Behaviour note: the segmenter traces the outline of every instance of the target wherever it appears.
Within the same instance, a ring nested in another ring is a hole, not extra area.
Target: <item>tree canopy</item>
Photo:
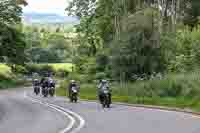
[[[25,41],[24,36],[21,31],[20,26],[19,26],[21,22],[22,8],[20,7],[18,2],[13,0],[1,0],[0,3],[0,28],[1,26],[0,33],[0,56],[1,60],[5,61],[8,63],[23,64],[25,60],[25,56],[26,57],[24,52],[26,45]]]

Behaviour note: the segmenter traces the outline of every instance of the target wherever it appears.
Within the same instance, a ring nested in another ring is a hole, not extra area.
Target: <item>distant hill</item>
[[[47,23],[51,24],[58,23],[56,24],[62,23],[75,24],[79,22],[77,18],[76,17],[66,16],[61,16],[56,14],[44,13],[24,13],[22,17],[24,23],[32,24],[33,23],[47,24]]]

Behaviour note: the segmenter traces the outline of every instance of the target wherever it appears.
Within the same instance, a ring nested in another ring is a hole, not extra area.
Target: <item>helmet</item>
[[[75,80],[72,80],[69,82],[74,83],[75,83]]]
[[[101,80],[102,83],[107,83],[107,80]]]
[[[49,79],[49,82],[52,83],[53,83],[53,79]]]
[[[34,79],[34,81],[40,81],[38,79]]]

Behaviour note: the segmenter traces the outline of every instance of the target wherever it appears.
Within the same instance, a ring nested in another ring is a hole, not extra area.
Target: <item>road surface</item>
[[[47,98],[43,98],[40,96],[36,96],[29,92],[28,90],[25,94],[23,90],[18,91],[0,91],[0,133],[66,133],[78,133],[76,132],[85,133],[151,133],[200,133],[200,118],[188,114],[176,112],[165,111],[133,107],[117,105],[112,105],[112,109],[102,109],[100,105],[96,103],[90,102],[80,102],[76,104],[69,103],[67,99],[61,97]]]

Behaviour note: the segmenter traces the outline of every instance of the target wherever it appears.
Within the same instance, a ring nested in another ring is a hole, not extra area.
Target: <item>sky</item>
[[[24,7],[23,10],[24,13],[29,13],[33,12],[40,13],[52,13],[64,16],[66,16],[65,8],[66,8],[69,2],[69,0],[27,0],[28,4],[28,6]]]

